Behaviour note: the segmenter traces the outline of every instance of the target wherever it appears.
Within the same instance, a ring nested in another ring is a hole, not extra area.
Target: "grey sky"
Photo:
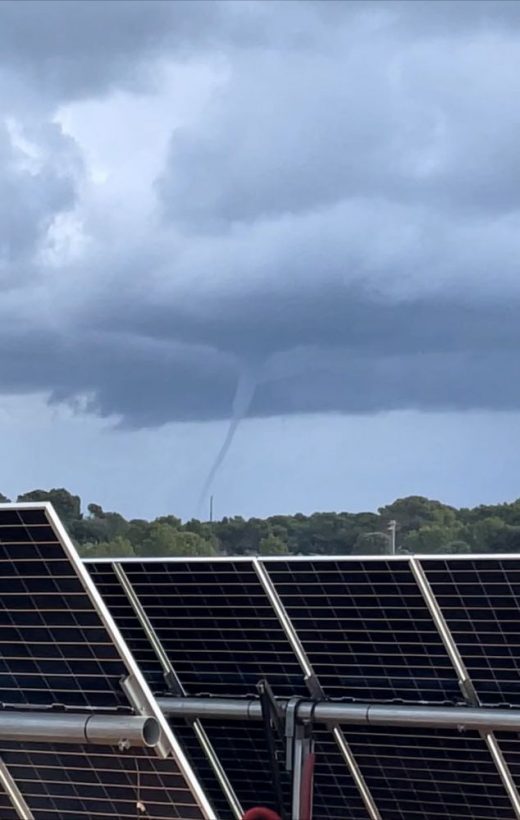
[[[116,2],[38,2],[0,4],[0,98],[0,392],[6,408],[0,424],[5,440],[18,435],[20,401],[28,443],[44,416],[55,444],[53,470],[38,466],[38,483],[67,483],[55,476],[71,474],[63,413],[75,413],[77,486],[101,503],[143,495],[140,512],[159,513],[170,505],[188,516],[225,431],[239,379],[247,372],[257,384],[247,415],[257,420],[243,426],[228,458],[261,463],[245,483],[234,469],[239,493],[226,471],[216,478],[221,514],[338,507],[338,492],[318,493],[311,477],[321,472],[313,458],[301,461],[293,432],[311,424],[319,440],[333,429],[342,468],[331,453],[325,473],[333,486],[352,465],[367,482],[343,493],[343,508],[373,506],[405,492],[425,492],[424,470],[439,476],[426,491],[457,504],[490,500],[474,475],[465,479],[462,454],[447,481],[434,469],[436,445],[415,446],[417,487],[390,463],[367,474],[359,459],[371,461],[383,418],[390,438],[416,440],[428,420],[465,444],[468,467],[475,471],[475,448],[481,449],[481,470],[492,470],[489,453],[467,431],[504,423],[512,431],[519,415],[520,197],[519,132],[520,4],[513,2]],[[0,472],[5,491],[16,492],[34,484],[19,467],[26,459],[23,436],[6,453]],[[117,443],[124,440],[140,468],[121,478]],[[519,495],[514,470],[496,483],[497,497]],[[170,452],[172,477],[152,467],[151,451]],[[270,478],[281,466],[264,455],[266,450],[286,454],[281,491]],[[364,450],[349,439],[363,428]],[[119,482],[113,497],[106,470]],[[108,450],[114,454],[110,467],[100,467]],[[175,457],[179,435],[188,442]]]

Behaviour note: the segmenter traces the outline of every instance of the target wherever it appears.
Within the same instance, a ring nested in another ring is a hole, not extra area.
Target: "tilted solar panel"
[[[422,564],[428,579],[470,675],[481,702],[490,706],[509,705],[520,706],[520,559],[477,558],[461,560],[445,558],[437,560],[423,560]]]
[[[37,820],[75,820],[81,818],[119,818],[133,820],[138,817],[162,820],[201,818],[201,810],[196,804],[183,776],[172,765],[171,759],[161,759],[150,749],[133,749],[125,753],[117,749],[65,744],[0,743],[0,754]]]
[[[457,679],[438,633],[406,562],[349,560],[270,561],[265,558],[264,563],[284,606],[328,697],[366,701],[436,702],[461,701]]]
[[[202,562],[195,567],[190,560],[174,562],[149,561],[124,563],[125,573],[180,681],[189,694],[209,694],[256,695],[256,684],[263,678],[267,679],[278,697],[306,693],[301,670],[284,633],[250,562]],[[261,727],[244,725],[238,733],[236,724],[218,728],[204,722],[204,728],[242,805],[252,805],[261,798],[272,800],[273,791],[265,740]],[[166,687],[162,668],[111,566],[103,562],[88,564],[93,578],[154,692],[163,693]],[[192,763],[214,805],[218,804],[223,820],[230,815],[227,801],[222,802],[222,792],[209,771],[205,754],[198,743],[191,743],[182,732]]]
[[[174,736],[161,713],[99,595],[49,504],[0,506],[0,715],[12,713],[34,716],[63,714],[118,715],[150,714],[160,723],[162,750],[170,755],[162,760],[152,748],[91,747],[81,743],[51,744],[0,740],[0,759],[36,820],[81,817],[130,817],[199,818],[215,817]],[[122,680],[131,678],[136,702],[122,689]]]
[[[494,764],[482,739],[474,732],[460,733],[456,731],[384,728],[350,729],[346,732],[351,748],[382,816],[399,820],[443,820],[448,817],[452,820],[512,820],[515,815]]]
[[[279,697],[305,693],[300,668],[274,612],[249,561],[213,561],[195,562],[187,560],[172,563],[165,561],[122,562],[127,576],[178,676],[189,694],[236,695],[256,694],[256,683],[265,676]],[[162,686],[161,667],[153,657],[149,642],[137,627],[135,617],[121,588],[107,572],[107,563],[88,563],[92,575],[141,668],[158,687]]]
[[[330,703],[424,705],[434,708],[517,705],[520,645],[520,560],[483,558],[403,559],[330,558],[118,560],[187,693],[210,706],[216,696],[254,703],[257,679],[267,677],[277,698],[310,697],[302,678],[314,678],[314,698],[326,697]],[[491,733],[445,729],[343,725],[347,749],[335,742],[331,724],[313,727],[315,753],[313,820],[362,820],[441,820],[500,820],[520,818],[520,741],[513,733]],[[243,805],[261,802],[273,806],[273,786],[263,724],[205,717],[205,728]],[[165,692],[163,671],[110,566],[102,560],[89,566],[114,615],[142,663],[157,693]],[[291,803],[282,752],[278,754],[287,811]],[[205,761],[195,745],[189,750],[202,773]]]

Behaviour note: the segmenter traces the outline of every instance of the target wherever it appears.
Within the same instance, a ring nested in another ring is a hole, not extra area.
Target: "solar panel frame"
[[[185,816],[212,820],[216,817],[177,739],[169,726],[99,593],[52,506],[46,502],[0,504],[0,567],[4,569],[1,613],[5,621],[12,621],[11,627],[4,625],[0,642],[11,640],[16,652],[21,650],[21,657],[4,652],[0,664],[0,682],[6,692],[11,691],[11,708],[38,707],[46,708],[59,706],[77,711],[100,711],[145,714],[155,718],[161,730],[161,755],[169,755],[165,762],[171,776],[183,778],[193,808],[186,807]],[[109,656],[99,659],[92,653],[98,665],[95,674],[82,677],[84,665],[88,665],[89,659],[81,656],[69,659],[62,647],[73,654],[78,648],[89,653],[99,637]],[[45,639],[42,644],[57,651],[57,656],[36,662],[31,646],[31,636]],[[61,640],[68,614],[72,617],[70,641]],[[69,755],[74,749],[88,761],[89,750],[71,744],[67,746]],[[159,764],[158,751],[142,750],[138,753]],[[29,684],[39,679],[46,686],[23,691],[20,684]],[[4,748],[7,756],[21,751],[19,744],[12,743]],[[124,690],[120,686],[121,670],[133,686]],[[56,561],[64,575],[54,575],[48,565]],[[35,616],[40,616],[40,609],[50,621],[34,625]],[[106,676],[106,663],[113,663],[116,674]],[[60,665],[63,671],[53,680],[52,674],[54,665]],[[85,624],[74,620],[83,612],[87,616]],[[81,605],[77,612],[69,606],[72,599]],[[61,684],[63,688],[58,694],[52,684]],[[93,688],[86,692],[80,680]],[[40,541],[36,536],[36,527],[44,538]],[[43,817],[44,808],[38,807],[39,817]],[[178,812],[169,817],[182,817]],[[105,688],[99,689],[100,680]]]
[[[191,695],[201,694],[256,695],[256,683],[262,678],[268,678],[276,694],[282,697],[306,693],[298,663],[251,563],[208,559],[203,581],[199,583],[193,574],[190,560],[175,561],[175,578],[171,576],[170,561],[153,562],[156,581],[151,594],[148,561],[144,559],[138,562],[116,561],[123,565],[126,574],[162,646],[187,692]],[[259,661],[252,647],[252,641],[259,639],[263,650]],[[202,676],[193,671],[194,656],[203,669]],[[131,645],[137,658],[141,657],[137,641]],[[216,660],[210,655],[215,644],[219,645]],[[120,620],[121,632],[125,624]]]
[[[511,818],[517,816],[511,804],[503,783],[499,779],[494,762],[485,746],[485,739],[472,732],[471,737],[473,751],[477,750],[476,758],[475,780],[479,779],[478,765],[482,764],[484,781],[491,777],[494,806],[488,807],[484,806],[476,809],[477,813],[469,814],[462,812],[447,815],[454,818],[469,817],[488,820],[494,820],[494,818]],[[233,558],[229,556],[210,559],[212,563],[226,562],[232,561],[239,563],[256,561],[266,567],[271,578],[276,575],[276,571],[271,573],[271,568],[287,562],[296,566],[307,563],[311,560],[313,564],[321,564],[328,562],[340,563],[345,566],[352,566],[352,562],[359,562],[360,558],[352,556],[297,556],[247,557]],[[509,733],[497,733],[497,740],[503,748],[503,758],[512,771],[516,786],[518,789],[520,776],[520,754],[518,750],[520,745]],[[497,555],[490,556],[478,555],[465,555],[449,556],[450,563],[460,571],[464,571],[464,563],[471,561],[485,562],[483,564],[489,566],[492,561],[507,562],[511,561],[516,562],[516,566],[520,568],[520,559],[518,555],[511,554]],[[390,568],[395,567],[394,571],[403,572],[403,567],[414,557],[424,569],[431,581],[431,577],[428,574],[428,562],[438,562],[446,559],[440,556],[417,555],[418,556],[384,556],[384,562]],[[397,820],[402,817],[408,820],[422,820],[426,817],[430,818],[431,809],[426,801],[417,813],[414,808],[411,814],[408,808],[405,814],[388,813],[388,803],[385,803],[381,816],[385,819]],[[354,738],[353,749],[357,759],[362,747],[357,745],[361,732],[357,728],[353,731],[352,726],[345,735],[349,739]],[[449,698],[437,702],[458,703],[464,702],[462,696],[455,696],[453,686],[457,682],[454,674],[450,679],[450,691]],[[376,564],[381,561],[381,556],[366,556],[361,559],[370,571],[376,571]],[[174,564],[180,562],[186,562],[186,558],[172,558],[146,559],[146,563],[163,563]],[[122,562],[126,568],[134,562],[143,562],[142,558],[117,559]],[[197,565],[209,562],[207,558],[201,557],[188,559],[190,564]],[[486,705],[504,705],[505,701],[498,699],[492,700],[489,704],[484,697],[482,702]],[[364,762],[361,767],[362,772],[370,772],[367,776],[370,783],[372,775]],[[296,631],[304,647],[306,647],[306,641],[299,630]],[[357,697],[352,700],[366,702],[370,699],[365,697],[361,698]],[[431,635],[436,627],[433,623],[428,628]],[[402,730],[398,730],[398,735],[410,737]],[[443,656],[446,669],[447,655],[439,654],[439,658]],[[431,739],[431,734],[423,732],[422,737],[426,740],[427,735]],[[462,760],[467,750],[460,753],[459,759]],[[323,813],[323,820],[328,820],[329,815]],[[432,820],[440,815],[435,813],[431,815]],[[103,563],[105,559],[97,559],[96,563]],[[514,651],[520,650],[520,646],[513,646]],[[366,810],[359,816],[366,817]],[[376,790],[379,802],[380,792]],[[470,735],[466,733],[466,743]],[[515,615],[518,608],[515,603]],[[351,815],[357,819],[355,812]],[[381,698],[377,698],[377,702],[381,702]],[[345,813],[337,816],[345,817]],[[515,703],[506,705],[517,705],[515,699]],[[418,702],[411,699],[411,703]],[[462,749],[463,744],[458,743]],[[330,818],[336,815],[330,814]],[[373,726],[371,732],[375,731]],[[430,702],[427,697],[426,702]],[[369,736],[365,732],[365,737]],[[454,736],[450,736],[452,741]],[[456,811],[452,807],[451,811]],[[471,673],[471,665],[469,667]],[[457,741],[461,740],[457,737]]]
[[[340,556],[317,562],[312,558],[297,562],[262,559],[281,600],[328,697],[367,702],[436,702],[441,704],[461,701],[456,675],[407,562],[391,563],[382,558],[367,565],[362,557],[344,560]]]
[[[276,633],[277,652],[263,650],[261,663],[257,665],[254,675],[245,680],[233,649],[226,656],[232,658],[236,674],[231,693],[228,688],[225,693],[237,696],[257,695],[252,681],[267,678],[276,696],[309,695],[304,679],[310,668],[287,636],[275,603],[262,583],[255,560],[247,557],[239,560],[230,557],[217,559],[203,559],[196,562],[197,569],[206,564],[203,588],[206,593],[213,587],[226,592],[225,599],[217,604],[217,609],[222,608],[230,621],[242,614],[239,639],[231,627],[232,647],[239,646],[241,653],[252,639],[250,629],[262,635]],[[110,562],[90,559],[94,579],[103,573],[105,594],[107,589],[106,564],[116,563],[124,567],[124,571],[177,675],[188,692],[192,682],[191,671],[186,678],[186,660],[184,653],[190,649],[189,636],[194,630],[202,635],[207,645],[208,631],[215,629],[217,613],[212,604],[209,615],[206,607],[207,599],[189,588],[197,585],[191,568],[192,560],[183,558],[161,559],[123,559]],[[250,771],[254,768],[257,793],[268,796],[271,792],[271,775],[262,757],[265,750],[260,746],[257,750],[250,741],[247,755],[243,747],[241,775],[229,778],[241,801],[246,793],[243,784],[248,782]],[[126,629],[135,628],[134,617],[114,584],[115,574],[111,574],[109,583],[112,590],[111,607],[127,618]],[[218,679],[204,680],[204,687],[189,694],[222,694],[222,682]],[[261,729],[242,725],[241,743],[247,745],[248,734],[264,745]],[[129,643],[139,659],[150,664],[150,651]],[[174,642],[166,636],[162,621],[172,622],[172,631],[183,635]],[[157,585],[149,584],[152,573],[159,578],[159,587],[169,587],[170,593],[165,597],[157,593]],[[221,726],[221,731],[227,731],[229,744],[236,741],[236,725]],[[196,613],[201,606],[201,597],[205,608],[204,631],[198,625]],[[327,776],[328,763],[322,763],[324,782],[338,782],[331,769]],[[213,744],[219,747],[218,738],[211,735],[211,724],[203,724]],[[260,601],[264,613],[260,622],[253,601]],[[338,753],[345,771],[344,780],[353,780],[345,761]],[[290,665],[281,675],[278,668],[281,657]],[[169,614],[172,599],[174,611],[183,613],[173,619]],[[209,646],[206,646],[201,659],[207,665]],[[170,577],[170,563],[177,569],[177,578]],[[157,663],[154,668],[155,679],[160,686],[159,669]],[[218,639],[228,638],[229,628],[225,627]],[[290,807],[290,791],[286,791],[286,805]],[[264,771],[263,787],[258,775]],[[120,621],[121,631],[125,634],[125,624]],[[188,593],[181,591],[187,585]],[[153,566],[154,572],[150,573],[149,566]]]

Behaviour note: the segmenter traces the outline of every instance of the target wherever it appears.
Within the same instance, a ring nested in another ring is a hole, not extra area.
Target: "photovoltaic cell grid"
[[[266,740],[261,723],[254,723],[235,721],[227,723],[212,721],[204,721],[204,727],[241,804],[246,808],[261,805],[274,809],[274,791]],[[291,800],[291,783],[289,774],[284,771],[283,765],[285,749],[281,743],[277,742],[277,752],[282,763],[281,779],[286,809],[290,812]],[[228,810],[223,819],[231,816]]]
[[[85,747],[67,744],[22,744],[0,742],[0,754],[37,820],[76,820],[80,818],[133,820],[137,817],[159,820],[200,820],[201,814],[181,774],[176,772],[171,760],[158,758],[152,750],[141,749],[123,753],[103,747]]]
[[[163,694],[167,691],[162,667],[115,573],[111,564],[89,564],[90,573],[105,602],[109,604],[111,613],[138,663],[145,678],[155,694]],[[178,738],[209,798],[217,816],[223,820],[230,815],[229,805],[191,725],[183,720],[170,722]]]
[[[169,721],[187,756],[199,781],[203,787],[219,820],[233,820],[233,815],[226,797],[190,723],[180,719]],[[202,722],[206,730],[206,722]]]
[[[403,562],[349,560],[349,561],[283,562],[266,560],[265,564],[277,591],[320,681],[327,697],[377,702],[394,701],[414,703],[424,701],[435,703],[461,700],[456,677],[441,640],[407,563]]]
[[[390,701],[444,703],[461,701],[455,674],[406,561],[369,560],[271,561],[263,561],[328,697],[373,702]],[[178,672],[180,658],[183,682],[189,681],[189,694],[252,695],[251,682],[277,669],[277,655],[284,657],[285,679],[276,695],[294,695],[297,676],[301,693],[301,669],[288,655],[283,634],[274,621],[275,648],[266,649],[261,637],[256,658],[255,613],[265,635],[270,635],[263,593],[249,562],[169,562],[122,562],[138,594],[158,632],[175,596],[181,621],[177,630],[175,616],[166,639],[169,657]],[[478,734],[428,730],[345,727],[345,736],[384,820],[433,820],[448,817],[458,820],[504,820],[515,815],[485,743]],[[518,704],[519,599],[520,560],[422,560],[422,564],[483,703],[491,705]],[[221,725],[210,730],[212,741],[244,805],[252,803],[249,795],[270,797],[264,790],[269,774],[262,729],[259,725]],[[368,816],[330,732],[316,728],[317,760],[315,783],[315,819],[363,818]],[[506,733],[497,737],[516,784],[520,784],[520,740]],[[169,591],[155,589],[157,575],[166,576]],[[192,619],[192,626],[182,622],[181,610]]]
[[[425,572],[461,654],[482,704],[492,706],[510,705],[520,707],[520,559],[495,559],[487,558],[460,560],[447,559],[422,561]]]
[[[460,734],[455,731],[381,728],[365,728],[356,731],[348,730],[347,738],[355,758],[383,818],[395,820],[446,820],[514,820],[515,815],[498,774],[484,742],[478,734],[471,732]]]
[[[520,791],[520,736],[510,733],[505,733],[495,732],[495,737],[500,747],[501,752],[508,767],[517,790]]]
[[[301,670],[251,564],[247,562],[179,562],[122,562],[126,574],[180,680],[190,695],[205,694],[235,696],[256,695],[256,685],[263,676],[268,679],[276,695],[282,697],[305,693]],[[105,599],[126,639],[128,629],[134,628],[135,620],[125,621],[125,611],[116,609],[121,600],[119,593],[114,599]],[[128,640],[138,660],[149,666],[149,649],[135,633],[128,633]],[[92,572],[99,571],[94,563]]]
[[[10,799],[0,785],[0,817],[3,820],[19,820],[18,814],[13,808]]]
[[[223,654],[239,667],[233,678],[239,694],[250,694],[251,684],[265,676],[279,695],[291,695],[295,690],[304,696],[303,674],[271,609],[268,618],[260,622],[258,615],[259,607],[265,608],[267,599],[250,564],[236,562],[231,573],[228,563],[144,562],[122,562],[126,574],[182,683],[193,687],[193,676],[207,685],[209,664],[220,664]],[[254,724],[220,723],[217,727],[213,721],[202,721],[230,781],[243,805],[272,804],[273,792],[266,740],[262,727]],[[149,681],[159,692],[165,688],[162,670],[111,566],[104,563],[89,563],[90,571],[123,634]],[[316,777],[316,791],[323,818],[367,816],[359,793],[330,734],[321,730],[318,738],[322,748],[327,744],[327,754],[320,754]],[[231,817],[229,807],[222,800],[222,791],[209,771],[205,756],[190,730],[175,721],[174,728],[181,738],[197,774],[222,818]],[[250,666],[246,686],[237,681],[246,640],[248,653],[246,659]],[[211,694],[231,694],[220,678],[211,685]],[[290,779],[285,776],[286,806],[290,808]],[[280,674],[285,668],[287,672],[280,687]],[[201,639],[205,647],[204,653],[199,652]],[[281,760],[285,750],[279,749]],[[183,612],[180,619],[174,612]]]
[[[266,677],[279,697],[306,693],[301,670],[251,564],[236,562],[206,562],[196,565],[192,562],[144,562],[123,562],[124,570],[181,682],[189,694],[238,695],[256,695],[256,683]],[[215,730],[214,724],[202,722],[219,755],[219,759],[239,799],[246,805],[255,804],[263,795],[265,803],[273,800],[273,792],[267,750],[267,742],[261,726],[246,723],[238,730],[235,722]],[[154,692],[163,694],[165,687],[162,669],[111,566],[89,562],[90,573]],[[222,818],[229,816],[229,807],[222,802],[222,792],[208,766],[206,758],[197,741],[177,721],[174,728],[182,738],[195,770]]]
[[[316,759],[314,775],[314,803],[315,807],[313,820],[366,820],[367,812],[357,787],[348,769],[331,732],[324,727],[316,726],[313,731],[315,746]]]
[[[60,705],[77,708],[129,709],[129,704],[121,689],[120,680],[126,673],[126,668],[65,553],[43,509],[0,510],[0,701],[4,704],[46,706]]]
[[[0,698],[3,708],[45,707],[67,707],[77,711],[132,712],[119,682],[128,672],[79,578],[42,506],[38,508],[0,508]],[[199,819],[203,816],[173,758],[161,760],[148,750],[94,753],[91,747],[71,745],[51,747],[47,744],[0,743],[0,755],[37,820],[80,817],[135,817],[141,786],[141,767],[147,784],[145,791],[151,810],[160,809],[161,814],[140,813],[142,817]],[[119,789],[117,778],[126,782]]]
[[[134,611],[130,602],[117,577],[111,564],[105,563],[88,563],[88,570],[97,588],[108,607],[148,684],[156,695],[164,694],[166,690],[164,675],[162,667],[153,648]],[[125,565],[125,573],[130,568]]]

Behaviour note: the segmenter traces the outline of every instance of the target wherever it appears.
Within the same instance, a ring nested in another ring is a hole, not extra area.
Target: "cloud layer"
[[[6,57],[0,73],[5,115],[0,130],[0,391],[6,394],[46,392],[51,401],[77,403],[98,415],[118,417],[126,427],[154,426],[173,421],[229,417],[239,375],[252,372],[258,384],[248,413],[258,416],[329,411],[345,413],[414,408],[425,409],[519,409],[520,204],[518,70],[520,63],[520,16],[518,4],[497,2],[229,3],[35,3],[29,10],[9,1],[0,8],[0,44]],[[162,149],[131,141],[141,127],[143,99],[152,100],[158,123],[150,126],[151,141],[163,132]],[[113,134],[104,133],[103,111],[124,104],[124,116]],[[120,170],[90,149],[96,139],[124,157]],[[100,108],[76,129],[68,124],[94,101]]]

